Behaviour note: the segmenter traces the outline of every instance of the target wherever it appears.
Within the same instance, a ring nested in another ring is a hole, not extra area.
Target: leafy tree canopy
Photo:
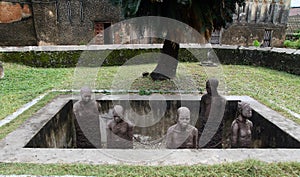
[[[232,22],[232,16],[235,11],[236,3],[242,6],[245,0],[110,0],[113,4],[121,6],[124,18],[128,18],[144,16],[160,16],[174,19],[180,21],[189,25],[195,29],[202,34],[204,34],[207,40],[210,36],[213,29],[219,29],[224,26],[228,23]]]

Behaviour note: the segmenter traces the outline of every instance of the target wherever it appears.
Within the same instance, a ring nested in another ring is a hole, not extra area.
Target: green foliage
[[[76,64],[81,53],[80,51],[58,51],[54,52],[44,51],[30,51],[28,52],[12,52],[2,53],[1,58],[2,61],[7,62],[21,63],[29,66],[40,67],[48,67],[46,68],[55,67],[62,67],[60,68],[68,67],[72,67],[76,66]]]
[[[139,90],[139,95],[151,95],[152,93],[152,91],[150,90],[146,90],[143,89]]]
[[[297,39],[300,39],[300,32],[296,32],[298,33],[293,33],[293,37]]]
[[[80,57],[86,57],[82,60],[88,65],[92,65],[99,62],[99,56],[101,56],[101,53],[108,53],[108,55],[105,59],[101,66],[112,66],[123,65],[127,61],[135,57],[135,56],[142,55],[146,53],[159,53],[159,49],[122,49],[120,50],[110,50],[102,51],[99,55],[98,51],[86,51],[83,53],[79,51],[63,51],[51,52],[47,51],[39,52],[13,52],[1,53],[0,57],[0,61],[16,63],[22,64],[35,67],[54,68],[58,68],[75,67],[78,62]],[[179,61],[198,61],[188,50],[184,49],[180,49],[179,56]],[[143,56],[139,58],[141,58],[141,62],[145,63],[146,60],[143,60]]]
[[[284,43],[284,47],[287,47],[291,45],[289,44],[293,41],[288,40],[285,40]]]
[[[295,41],[285,40],[284,43],[284,47],[298,49],[300,49],[300,39],[299,39]]]
[[[258,47],[262,46],[261,45],[261,44],[258,40],[254,40],[253,42],[253,46]]]

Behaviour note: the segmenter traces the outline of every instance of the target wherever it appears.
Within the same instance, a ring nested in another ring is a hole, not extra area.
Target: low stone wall
[[[276,70],[283,71],[294,74],[300,75],[300,50],[293,49],[277,48],[260,48],[250,47],[248,48],[235,46],[227,47],[220,47],[214,48],[217,55],[219,59],[222,64],[245,65],[261,66],[264,67]]]
[[[75,67],[80,57],[84,54],[91,54],[98,56],[97,52],[104,52],[108,54],[103,63],[104,66],[121,65],[133,57],[142,53],[159,52],[162,46],[161,44],[143,45],[106,45],[84,46],[55,46],[23,47],[6,47],[0,48],[0,61],[21,63],[32,66],[43,67]],[[181,44],[181,49],[179,55],[179,60],[183,62],[187,61],[190,62],[195,62],[206,59],[208,49],[213,48],[221,64],[252,65],[265,67],[290,73],[300,75],[300,50],[280,48],[263,48],[249,47],[247,48],[238,46],[214,45],[197,45]],[[196,53],[196,57],[190,52]]]

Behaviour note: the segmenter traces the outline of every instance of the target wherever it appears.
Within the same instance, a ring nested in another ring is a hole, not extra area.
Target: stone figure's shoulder
[[[193,132],[198,132],[198,129],[195,127],[191,125],[189,125],[188,129],[192,131]]]
[[[107,125],[108,128],[110,128],[114,127],[116,123],[115,122],[114,120],[110,120]]]
[[[176,126],[176,125],[177,124],[173,125],[172,126],[168,128],[167,132],[173,132]]]
[[[220,95],[219,94],[220,99],[224,102],[227,102],[226,98],[224,96]]]
[[[129,128],[133,128],[135,126],[130,122],[129,121],[127,122],[126,123]]]
[[[205,101],[205,100],[209,99],[210,96],[206,93],[207,94],[205,94],[201,97],[201,101]]]
[[[248,125],[253,126],[252,120],[251,122],[248,118],[246,121],[247,126]]]
[[[78,102],[75,102],[73,106],[73,110],[78,110],[80,107],[80,101],[76,101]]]
[[[231,127],[236,126],[238,124],[237,119],[234,119],[234,120],[231,125]]]

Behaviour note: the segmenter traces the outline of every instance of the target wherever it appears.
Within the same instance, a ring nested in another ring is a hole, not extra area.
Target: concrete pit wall
[[[34,137],[29,141],[25,147],[36,148],[72,148],[73,135],[72,122],[74,120],[72,108],[73,106],[72,101],[69,101],[54,117],[50,119],[46,125],[40,129]],[[276,125],[266,119],[260,114],[253,110],[253,116],[251,120],[254,126],[253,133],[253,146],[256,148],[300,148],[300,142],[281,129]],[[199,115],[199,110],[200,100],[167,100],[167,110],[163,117],[154,125],[147,127],[135,127],[134,134],[139,134],[145,136],[151,136],[150,140],[155,140],[165,135],[168,128],[176,122],[177,107],[183,106],[190,107],[192,120],[191,121],[193,125],[197,121],[195,120]],[[120,104],[127,110],[131,107],[135,111],[127,111],[126,114],[130,120],[134,112],[140,115],[147,114],[151,109],[149,106],[149,101],[141,100],[125,101],[127,100],[98,100],[102,107],[102,123],[106,122],[107,123],[110,118],[107,119],[107,114],[114,104]],[[230,147],[230,130],[231,124],[235,117],[238,100],[228,100],[223,120],[223,147],[225,148]],[[159,105],[159,101],[152,101],[151,106]],[[104,144],[107,138],[102,138]],[[158,112],[154,111],[154,115],[159,114]],[[102,137],[105,133],[102,130]]]
[[[69,101],[56,115],[49,120],[45,126],[41,127],[40,131],[29,141],[25,147],[30,148],[63,148],[72,147],[73,137],[74,132],[73,129],[72,125],[73,117],[73,111],[72,107],[73,107],[72,101]]]

